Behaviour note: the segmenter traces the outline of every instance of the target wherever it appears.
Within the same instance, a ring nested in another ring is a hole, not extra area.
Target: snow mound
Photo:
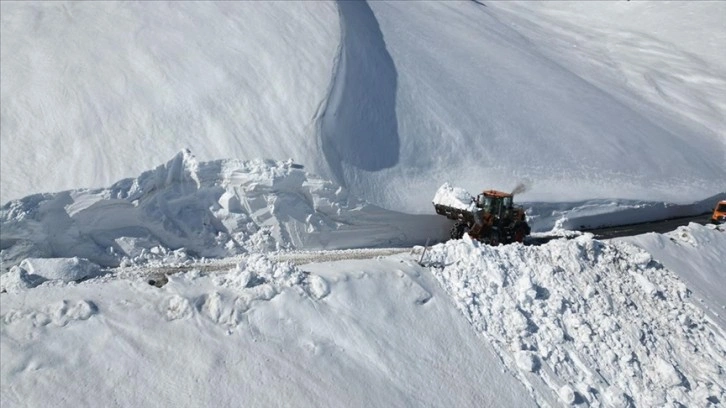
[[[726,267],[713,268],[712,265],[723,265],[726,251],[726,226],[702,225],[692,223],[687,226],[683,226],[667,234],[658,234],[652,233],[631,237],[619,238],[618,241],[630,243],[641,248],[646,251],[657,261],[661,263],[670,270],[677,271],[693,293],[693,297],[699,300],[708,315],[726,329],[726,293],[721,282],[726,282]]]
[[[568,404],[580,402],[609,405],[628,400],[637,406],[663,406],[668,404],[698,406],[726,399],[726,331],[706,315],[686,285],[675,273],[652,259],[650,255],[634,245],[623,242],[604,242],[593,239],[590,233],[571,240],[556,240],[539,247],[528,247],[517,244],[501,247],[484,246],[468,238],[437,245],[427,255],[435,275],[476,330],[497,350],[507,368],[515,373],[539,403],[550,400],[553,395]]]
[[[6,273],[0,275],[0,292],[15,293],[22,291],[35,286],[33,283],[26,270],[18,266],[14,266]]]
[[[18,265],[12,266],[8,272],[0,275],[0,292],[5,292],[16,293],[26,289],[35,287],[45,282],[50,281],[62,284],[63,283],[74,282],[100,275],[100,266],[85,259],[74,257],[72,258],[26,258]]]
[[[327,249],[417,244],[429,237],[437,239],[446,230],[444,217],[407,215],[383,209],[356,198],[336,184],[305,172],[302,166],[290,161],[254,160],[250,161],[230,160],[200,162],[187,150],[183,150],[166,163],[133,179],[124,179],[105,189],[86,189],[36,195],[8,202],[0,210],[0,243],[3,266],[7,269],[27,258],[62,258],[81,257],[103,266],[131,265],[153,261],[179,263],[201,257],[223,257],[255,252],[295,248]]]
[[[26,258],[20,263],[19,267],[25,270],[28,274],[38,276],[48,280],[58,280],[64,282],[69,282],[76,281],[99,274],[100,266],[85,259],[74,257],[72,258]]]

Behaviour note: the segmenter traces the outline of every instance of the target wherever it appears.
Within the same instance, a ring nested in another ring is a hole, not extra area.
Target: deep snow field
[[[726,231],[722,226],[691,224],[668,233],[599,240],[576,229],[704,213],[726,195],[726,55],[726,3],[716,2],[317,2],[0,2],[0,407],[65,406],[524,407],[528,406],[705,407],[726,404]],[[525,190],[516,196],[535,232],[560,237],[541,245],[485,246],[468,238],[446,241],[451,222],[433,212],[434,195],[445,182],[473,193],[489,188]]]

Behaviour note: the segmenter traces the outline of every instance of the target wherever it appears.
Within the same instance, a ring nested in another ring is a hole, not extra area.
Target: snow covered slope
[[[439,244],[423,252],[367,250],[368,259],[331,261],[354,253],[296,253],[287,250],[409,246],[446,233],[447,219],[432,214],[431,198],[444,181],[467,191],[512,188],[524,180],[529,187],[517,200],[540,203],[528,210],[535,227],[597,225],[608,212],[627,210],[609,220],[629,220],[639,214],[701,209],[705,199],[726,192],[726,83],[724,2],[617,3],[325,2],[0,2],[0,406],[19,406],[461,406],[719,406],[726,402],[726,325],[724,321],[724,228],[690,225],[673,233],[602,242],[586,234],[541,245],[486,247],[466,239]],[[232,256],[211,262],[199,258]]]
[[[132,177],[163,162],[183,148],[190,147],[204,160],[269,158],[279,160],[291,158],[313,167],[319,154],[314,137],[312,118],[325,97],[339,36],[336,6],[331,2],[192,2],[1,2],[1,72],[1,203],[33,193],[105,186],[125,177]]]
[[[84,187],[99,187],[146,170],[187,146],[203,160],[269,158],[282,161],[290,157],[313,173],[338,182],[360,197],[385,208],[430,213],[430,196],[445,181],[475,192],[485,188],[509,189],[525,178],[532,182],[522,200],[575,202],[593,199],[624,199],[689,203],[726,191],[726,144],[725,65],[719,50],[726,48],[722,2],[698,3],[584,5],[568,2],[546,7],[533,3],[422,2],[208,3],[2,3],[1,171],[0,202],[34,193]]]
[[[639,246],[652,255],[655,260],[672,270],[681,272],[682,277],[711,318],[718,322],[722,327],[726,327],[726,292],[723,285],[726,280],[726,270],[723,266],[726,246],[726,234],[710,226],[703,226],[696,224],[691,224],[686,227],[681,227],[669,234],[646,234],[634,237],[627,237],[620,240]],[[721,264],[720,268],[711,267]]]
[[[309,272],[288,264],[275,264],[255,254],[233,269],[214,276],[176,275],[161,289],[148,285],[141,276],[130,280],[99,279],[71,285],[45,285],[20,294],[1,294],[0,351],[3,357],[0,399],[3,407],[46,406],[51,400],[57,408],[84,405],[111,406],[257,406],[323,407],[452,406],[535,406],[520,383],[509,374],[500,373],[498,359],[455,310],[433,278],[412,261],[404,259],[349,261],[308,266]]]

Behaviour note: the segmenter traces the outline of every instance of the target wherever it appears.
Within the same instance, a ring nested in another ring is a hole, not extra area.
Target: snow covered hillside
[[[579,201],[604,198],[689,203],[726,191],[726,103],[726,64],[720,50],[726,48],[725,5],[721,2],[649,4],[633,2],[586,6],[571,1],[544,6],[535,3],[417,2],[114,3],[2,2],[1,33],[0,202],[34,193],[104,186],[154,167],[187,146],[203,161],[226,159],[293,159],[311,172],[335,181],[369,202],[398,211],[430,212],[429,197],[446,180],[474,192],[486,188],[509,189],[526,179],[532,186],[521,198],[530,201]]]
[[[714,407],[726,404],[726,230],[724,226],[689,224],[669,233],[600,240],[582,229],[705,212],[726,195],[726,7],[722,2],[348,2],[0,2],[0,407],[34,406],[547,407]],[[534,232],[547,233],[547,239],[493,247],[465,238],[446,241],[452,221],[434,213],[431,199],[462,207],[481,189],[515,189]]]

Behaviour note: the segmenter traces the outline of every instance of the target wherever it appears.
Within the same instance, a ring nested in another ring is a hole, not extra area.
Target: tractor
[[[529,235],[531,230],[526,221],[524,209],[513,204],[513,194],[494,190],[485,190],[475,198],[471,197],[469,203],[458,201],[454,203],[450,200],[434,201],[434,206],[437,213],[455,221],[450,233],[451,239],[461,239],[466,232],[472,238],[493,246],[515,242],[523,242],[525,236]],[[441,197],[439,192],[436,197]]]

